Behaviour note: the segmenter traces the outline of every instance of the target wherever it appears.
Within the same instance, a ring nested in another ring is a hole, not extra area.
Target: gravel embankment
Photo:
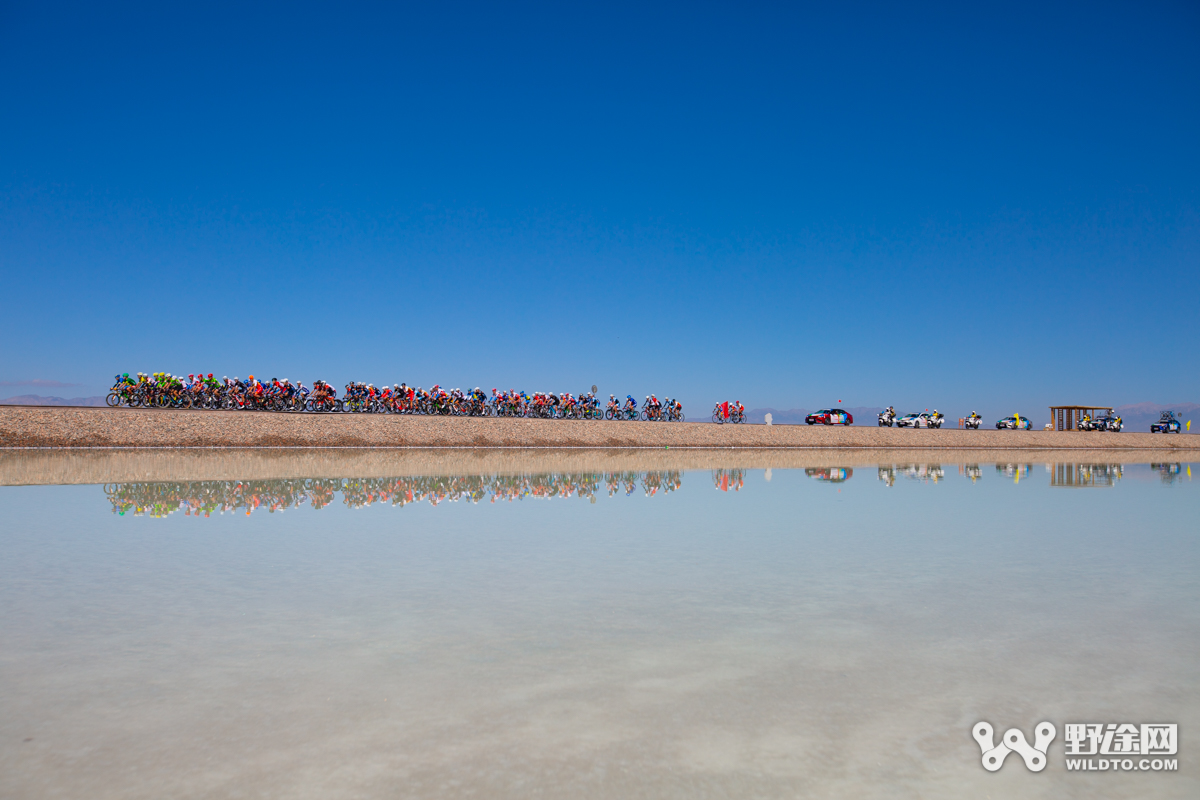
[[[1120,451],[1147,449],[1171,451],[1200,449],[1200,439],[1189,435],[1015,431],[914,430],[865,427],[726,425],[683,423],[575,421],[342,414],[333,415],[250,412],[149,410],[43,407],[0,407],[0,447],[74,448],[125,447],[136,448],[360,447],[574,448],[779,448],[1052,449],[1078,449]]]

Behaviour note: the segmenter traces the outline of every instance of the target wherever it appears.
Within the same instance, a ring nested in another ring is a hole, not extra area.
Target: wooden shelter
[[[1099,416],[1112,414],[1112,407],[1104,407],[1069,405],[1055,406],[1050,407],[1052,425],[1056,431],[1076,431],[1080,420],[1086,415],[1094,419]]]

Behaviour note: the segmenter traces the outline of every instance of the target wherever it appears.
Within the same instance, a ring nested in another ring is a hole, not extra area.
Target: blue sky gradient
[[[0,5],[0,269],[4,280],[0,382],[61,381],[100,394],[115,371],[207,372],[471,387],[674,394],[698,413],[721,397],[774,408],[872,405],[1041,415],[1048,403],[1196,402],[1200,337],[1200,7],[1193,3],[1033,5],[972,9],[950,6],[512,5],[57,5]]]

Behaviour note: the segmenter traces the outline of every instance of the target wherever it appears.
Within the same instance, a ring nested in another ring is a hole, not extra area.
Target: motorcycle
[[[894,411],[890,408],[878,414],[878,427],[892,427],[896,416]]]
[[[964,429],[970,429],[977,430],[980,428],[982,421],[982,417],[974,413],[964,420]]]

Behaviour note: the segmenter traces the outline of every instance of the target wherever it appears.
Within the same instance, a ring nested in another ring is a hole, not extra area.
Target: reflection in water
[[[204,460],[160,459],[166,470],[134,469],[86,485],[0,488],[6,527],[0,539],[0,683],[0,797],[426,797],[531,798],[860,797],[1200,797],[1195,772],[1076,776],[1063,768],[1062,725],[1079,720],[1179,723],[1188,732],[1200,726],[1200,591],[1195,492],[1184,454],[1165,453],[1140,463],[1123,453],[1002,453],[999,475],[992,455],[937,452],[760,454],[729,452],[698,465],[665,449],[642,456],[455,454],[366,453],[350,458]],[[1059,730],[1049,768],[1034,776],[1015,756],[998,775],[983,769],[971,730],[983,718],[1003,731],[1053,719]],[[1050,492],[1065,477],[1116,481],[1110,492]],[[842,473],[829,464],[853,465],[858,482],[824,483]],[[324,511],[243,516],[304,505]],[[428,501],[406,511],[355,508]],[[499,502],[527,497],[587,498],[560,502]],[[139,524],[132,514],[167,517]]]
[[[853,476],[853,469],[849,467],[823,467],[819,468],[805,468],[805,474],[809,477],[821,481],[837,483],[844,482]]]
[[[1181,463],[1151,463],[1151,468],[1159,473],[1160,478],[1164,484],[1171,484],[1182,479],[1183,470]],[[1190,478],[1190,464],[1188,470],[1188,475]]]
[[[630,495],[640,489],[646,497],[673,491],[682,485],[681,471],[625,471],[606,473],[560,473],[480,476],[476,475],[333,479],[288,479],[245,481],[135,482],[104,485],[104,489],[117,515],[164,517],[181,510],[187,516],[209,516],[213,513],[243,512],[247,515],[260,508],[273,512],[307,505],[318,510],[332,503],[340,491],[344,505],[354,509],[384,502],[397,507],[427,500],[433,506],[445,502],[513,501],[528,498],[582,497],[594,502],[597,495]]]
[[[1061,487],[1114,487],[1117,481],[1123,477],[1123,468],[1121,464],[1083,464],[1059,463],[1054,465],[1052,472],[1051,485]]]
[[[976,463],[969,464],[959,464],[959,474],[964,476],[970,479],[972,483],[977,482],[982,476],[982,469],[980,465]]]
[[[1020,480],[1029,476],[1032,470],[1033,465],[1029,463],[1023,464],[1016,464],[1012,463],[1004,464],[996,463],[996,470],[999,474],[1013,479],[1014,483],[1019,483]]]
[[[734,491],[740,491],[744,484],[744,476],[745,470],[741,469],[717,469],[712,472],[714,484],[716,489],[723,492]]]
[[[384,502],[398,507],[425,500],[435,506],[444,502],[512,501],[527,498],[582,497],[594,502],[597,496],[640,493],[649,497],[681,488],[682,470],[622,470],[516,474],[428,476],[372,478],[303,478],[260,480],[219,480],[109,483],[103,487],[116,515],[165,517],[181,510],[185,516],[208,516],[215,512],[251,512],[261,508],[271,512],[307,505],[318,510],[336,501],[340,493],[342,504],[353,509]],[[1125,475],[1126,465],[1075,463],[1045,463],[1052,487],[1114,487]],[[878,479],[890,487],[900,478],[923,483],[942,483],[947,475],[941,463],[878,464]],[[745,468],[722,468],[711,471],[714,487],[720,492],[739,491],[745,486]],[[853,467],[806,467],[803,474],[817,481],[842,484],[853,476]],[[1167,485],[1190,478],[1190,466],[1179,463],[1156,463],[1149,465]],[[997,473],[1018,483],[1031,475],[1034,464],[996,463]],[[983,477],[983,467],[977,463],[958,464],[958,474],[975,483]]]
[[[910,480],[937,483],[945,477],[945,472],[941,464],[894,464],[890,465],[878,465],[878,479],[888,486],[894,486],[897,477],[903,477]]]

